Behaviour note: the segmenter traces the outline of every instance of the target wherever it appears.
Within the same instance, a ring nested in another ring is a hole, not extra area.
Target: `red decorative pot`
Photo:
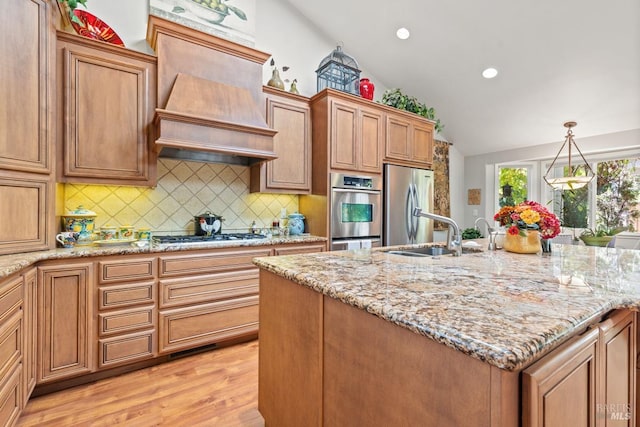
[[[361,80],[360,78],[359,89],[360,93],[361,97],[362,97],[369,100],[373,100],[375,86],[374,85],[368,78],[362,78]]]

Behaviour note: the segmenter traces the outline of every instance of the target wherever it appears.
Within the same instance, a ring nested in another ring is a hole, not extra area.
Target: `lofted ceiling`
[[[396,0],[392,1],[338,0],[285,0],[318,28],[330,41],[342,41],[345,52],[351,55],[382,84],[390,88],[398,87],[434,108],[445,127],[442,135],[466,156],[540,144],[562,141],[565,133],[564,122],[570,120],[579,122],[574,131],[577,138],[640,128],[640,0],[615,0],[608,2],[592,0],[544,0],[534,1],[512,0]],[[480,73],[489,66],[499,69],[498,76],[490,80],[484,79]],[[399,27],[407,27],[412,34],[408,40],[399,40],[394,34]]]

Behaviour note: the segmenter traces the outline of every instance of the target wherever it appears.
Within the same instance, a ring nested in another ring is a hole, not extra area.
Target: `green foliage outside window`
[[[500,168],[499,175],[499,190],[500,196],[499,203],[500,207],[507,206],[513,206],[526,200],[528,196],[527,189],[527,168]],[[507,185],[511,186],[511,194],[503,194],[503,189]]]
[[[636,165],[640,163],[640,159],[625,159],[597,163],[597,194],[596,198],[597,208],[597,225],[609,229],[625,227],[634,232],[634,223],[640,216],[640,211],[638,207],[640,203],[640,176],[636,172]]]
[[[561,193],[562,202],[561,221],[562,225],[566,227],[581,228],[586,228],[588,225],[588,200],[589,188],[586,186],[581,188],[572,190],[566,190]],[[573,166],[571,171],[565,170],[563,176],[585,176],[586,172],[583,164],[578,166]],[[567,165],[564,169],[568,169]]]

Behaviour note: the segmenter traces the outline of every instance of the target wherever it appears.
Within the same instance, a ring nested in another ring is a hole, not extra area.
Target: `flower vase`
[[[552,251],[551,239],[540,239],[542,250],[543,255],[550,255]]]
[[[518,234],[513,235],[508,232],[505,236],[503,247],[506,251],[523,254],[535,254],[541,252],[541,244],[538,230],[527,230],[525,232],[526,236],[522,236]]]
[[[374,85],[368,78],[362,78],[361,80],[360,78],[359,89],[360,93],[361,97],[362,97],[369,100],[373,100],[375,86]]]

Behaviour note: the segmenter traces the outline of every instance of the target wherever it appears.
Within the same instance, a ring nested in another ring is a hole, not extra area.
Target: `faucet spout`
[[[488,235],[489,233],[489,239],[488,250],[495,250],[496,248],[495,238],[497,234],[497,232],[495,228],[491,226],[491,225],[485,218],[481,217],[480,217],[478,218],[477,218],[474,225],[477,230],[478,228],[478,223],[482,221],[486,224],[487,230]]]
[[[425,217],[430,219],[439,221],[447,223],[453,230],[453,238],[447,242],[447,249],[453,251],[453,256],[461,256],[462,252],[462,239],[460,229],[457,223],[451,218],[427,212],[423,212],[421,207],[416,207],[413,212],[413,216],[420,217]]]

